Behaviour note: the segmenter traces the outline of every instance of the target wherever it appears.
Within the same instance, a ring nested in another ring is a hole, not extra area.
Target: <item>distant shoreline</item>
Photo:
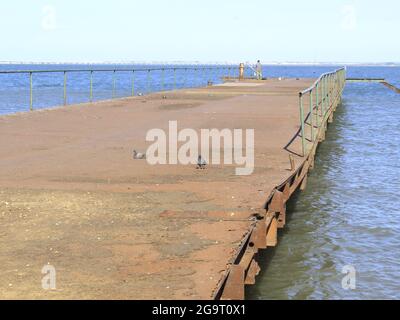
[[[114,61],[116,62],[108,61],[100,62],[96,61],[90,62],[37,62],[15,61],[0,61],[0,65],[237,65],[241,62],[217,62],[175,61],[154,62],[136,61]],[[379,67],[400,67],[400,62],[397,63],[393,62],[371,63],[328,62],[264,62],[263,65],[278,66],[331,66],[335,65],[348,66]]]

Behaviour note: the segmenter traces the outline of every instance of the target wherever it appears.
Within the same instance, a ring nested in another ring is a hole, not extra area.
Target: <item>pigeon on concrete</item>
[[[202,157],[203,156],[199,155],[197,163],[197,169],[202,169],[202,170],[206,169],[207,163]]]
[[[133,152],[133,159],[137,160],[141,160],[146,159],[146,155],[143,153],[138,153],[135,149]]]

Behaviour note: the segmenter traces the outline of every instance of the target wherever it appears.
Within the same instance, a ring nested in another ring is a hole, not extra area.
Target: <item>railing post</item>
[[[321,82],[321,106],[322,122],[324,118],[324,108],[325,100],[324,102],[325,96],[324,97],[325,90],[324,77],[322,77]]]
[[[327,91],[326,90],[327,97],[326,95],[327,105],[326,112],[329,112],[330,106],[330,88],[329,75],[327,75],[326,80],[326,89]]]
[[[164,87],[165,85],[164,80],[165,82],[164,76],[165,78],[164,71],[164,67],[162,70],[162,78],[161,91],[164,91]]]
[[[116,70],[113,70],[113,80],[112,95],[112,99],[116,98],[115,97],[116,83]]]
[[[324,117],[328,109],[328,99],[327,101],[328,91],[327,76],[325,76],[324,83],[324,88],[325,86],[324,93],[325,104]]]
[[[340,74],[340,88],[341,92],[343,92],[344,84],[343,86],[344,82],[343,75],[344,74],[344,70],[342,70]]]
[[[329,111],[331,108],[331,79],[330,75],[328,75],[327,80],[327,85],[328,91],[327,98],[328,102],[328,106],[327,110]]]
[[[340,91],[340,84],[339,73],[336,73],[336,90],[338,94]]]
[[[328,112],[329,110],[329,106],[330,108],[329,103],[329,75],[327,75],[326,78],[325,83],[326,81],[326,108],[325,112]]]
[[[337,79],[337,75],[336,72],[333,78],[335,81],[334,80],[335,90],[335,96],[338,92],[338,86]]]
[[[333,100],[335,103],[336,97],[337,99],[336,90],[336,73],[334,74],[332,74],[332,78],[333,94]]]
[[[215,68],[216,67],[212,67],[211,72],[211,76],[213,84],[216,82],[215,77],[216,79]]]
[[[342,90],[342,82],[343,84],[342,77],[342,72],[338,75],[339,79],[340,91],[342,92],[341,88]]]
[[[150,86],[151,77],[150,76],[151,71],[152,70],[148,69],[147,78],[147,94],[150,94],[151,89]]]
[[[201,65],[198,70],[199,76],[198,87],[202,87],[202,74]]]
[[[174,80],[173,89],[176,90],[176,68],[173,69],[174,76]]]
[[[300,119],[301,129],[302,145],[302,149],[303,157],[305,156],[306,152],[306,147],[305,134],[305,130],[304,125],[305,127],[304,119],[303,100],[303,96],[301,92],[299,95]]]
[[[317,124],[316,122],[318,128],[320,127],[319,122],[319,103],[320,105],[319,100],[319,83],[317,83],[316,86],[316,120]]]
[[[338,72],[336,75],[336,81],[337,91],[339,94],[340,90],[340,75]]]
[[[132,88],[131,95],[132,97],[135,96],[135,70],[132,70]]]
[[[67,73],[68,72],[64,71],[64,85],[63,96],[64,106],[68,105],[67,104]]]
[[[314,114],[313,99],[313,92],[311,89],[310,94],[310,116],[311,134],[311,141],[313,144],[314,140],[314,124],[313,117],[314,119],[313,112]]]
[[[322,83],[322,120],[324,121],[326,109],[326,78],[327,77],[323,76]]]
[[[346,78],[347,74],[346,73],[346,69],[344,69],[343,72],[343,77],[342,90],[343,92],[346,82]]]
[[[340,85],[339,82],[339,74],[336,74],[336,90],[338,94],[339,92]]]
[[[33,111],[33,73],[31,72],[29,73],[30,81],[30,111]]]
[[[333,94],[332,94],[333,96],[333,103],[335,102],[336,98],[336,74],[332,74],[332,86],[333,90],[332,88]]]
[[[90,73],[90,102],[93,102],[93,70],[91,70]]]

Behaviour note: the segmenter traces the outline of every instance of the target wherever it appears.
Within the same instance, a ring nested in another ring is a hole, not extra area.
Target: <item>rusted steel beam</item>
[[[236,253],[231,259],[229,263],[231,265],[227,269],[222,276],[220,281],[216,288],[214,290],[212,294],[212,298],[215,300],[221,300],[226,299],[226,294],[224,297],[226,285],[228,282],[232,268],[234,265],[238,265],[247,247],[251,237],[256,224],[252,224],[254,225],[249,229],[249,231],[244,237]]]
[[[241,260],[239,264],[243,269],[243,270],[247,271],[254,257],[254,256],[257,252],[256,248],[254,247],[248,247],[246,251]]]
[[[277,245],[278,241],[278,236],[277,238],[278,232],[278,222],[276,218],[274,217],[272,220],[267,232],[267,246],[270,247],[274,247]]]
[[[302,181],[300,188],[301,192],[302,191],[306,190],[307,184],[308,175],[307,177],[306,175]]]
[[[312,171],[314,169],[315,165],[315,155],[311,154],[310,157],[310,159],[309,163],[310,163],[309,167],[309,171]]]
[[[400,93],[400,89],[393,85],[385,81],[383,81],[382,84],[392,90],[398,93]]]
[[[251,264],[247,272],[245,280],[245,285],[254,285],[256,282],[256,278],[260,272],[261,270],[261,269],[258,263],[254,260],[252,260]]]
[[[284,207],[284,211],[280,212],[277,217],[278,223],[278,227],[279,229],[283,229],[285,227],[286,223],[286,204]]]
[[[244,300],[244,279],[245,281],[244,271],[243,267],[239,265],[232,265],[225,285],[221,300]]]
[[[323,124],[323,127],[321,129],[321,133],[319,138],[319,142],[321,142],[325,141],[326,137],[326,133],[325,124]]]
[[[273,197],[271,202],[268,207],[268,211],[277,213],[285,211],[284,205],[285,201],[284,202],[284,197],[283,193],[277,190],[276,190]]]
[[[294,158],[292,154],[289,154],[290,170],[291,171],[295,171],[296,167],[295,166],[295,162]]]
[[[300,174],[299,174],[296,178],[292,186],[291,187],[291,194],[293,194],[297,190],[300,185],[302,181],[302,178]]]
[[[328,121],[329,123],[333,123],[333,112],[332,112],[329,117]]]
[[[286,203],[290,198],[292,194],[291,191],[291,185],[288,181],[285,186],[283,190],[284,202]]]
[[[254,246],[258,249],[267,249],[266,242],[267,224],[266,217],[263,217],[262,219],[258,221],[254,231],[253,232],[250,242],[254,244]]]

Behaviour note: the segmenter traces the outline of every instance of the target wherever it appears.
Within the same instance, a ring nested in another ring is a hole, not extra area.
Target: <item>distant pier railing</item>
[[[306,143],[307,139],[305,129],[307,125],[310,127],[310,139],[311,145],[313,145],[320,129],[325,123],[326,117],[331,113],[332,109],[341,98],[346,81],[346,68],[342,68],[331,72],[325,73],[320,76],[311,87],[308,88],[299,93],[300,120],[301,128],[302,148],[303,156],[307,155],[307,147]],[[305,115],[305,108],[308,108]]]
[[[237,66],[231,65],[219,65],[215,66],[207,65],[199,65],[197,66],[174,66],[147,68],[117,69],[88,69],[66,70],[32,70],[10,71],[0,71],[0,75],[27,75],[29,83],[29,110],[34,110],[35,80],[35,76],[42,74],[59,74],[62,79],[62,101],[64,106],[68,105],[68,99],[69,95],[68,88],[68,80],[70,75],[74,73],[87,74],[89,78],[85,89],[82,84],[79,88],[87,94],[86,98],[84,102],[93,102],[95,98],[94,75],[97,73],[104,73],[111,74],[111,79],[107,79],[110,92],[110,99],[147,94],[158,91],[166,91],[207,85],[225,77],[233,78],[238,76],[239,70]],[[117,74],[125,74],[130,78],[129,93],[122,96],[117,96],[118,85],[117,82]],[[142,90],[137,90],[139,85]]]
[[[346,81],[349,82],[361,83],[365,82],[374,83],[380,83],[384,85],[386,87],[397,93],[400,93],[400,88],[399,88],[392,84],[386,81],[386,79],[382,78],[347,78]]]

